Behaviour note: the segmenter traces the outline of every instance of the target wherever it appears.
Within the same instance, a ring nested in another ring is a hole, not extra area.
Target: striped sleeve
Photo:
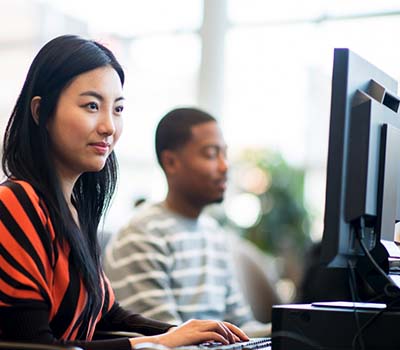
[[[121,306],[141,314],[146,317],[155,318],[174,324],[181,323],[182,321],[176,309],[176,303],[170,285],[171,255],[164,239],[158,235],[152,233],[152,230],[146,231],[139,226],[131,224],[107,247],[104,265],[105,271],[111,281],[113,288]]]
[[[0,186],[0,301],[0,307],[11,306],[33,302],[43,302],[50,304],[51,293],[48,286],[48,282],[52,277],[52,265],[54,261],[51,246],[51,238],[46,231],[46,216],[40,204],[39,199],[34,191],[26,182],[7,182]]]

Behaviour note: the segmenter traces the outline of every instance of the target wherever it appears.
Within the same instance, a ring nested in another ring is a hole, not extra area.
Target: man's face
[[[196,125],[191,128],[192,138],[180,149],[173,152],[176,158],[176,162],[174,171],[172,175],[170,185],[190,202],[196,205],[202,206],[213,203],[221,202],[226,188],[228,164],[226,157],[226,145],[220,130],[216,122],[211,121]]]

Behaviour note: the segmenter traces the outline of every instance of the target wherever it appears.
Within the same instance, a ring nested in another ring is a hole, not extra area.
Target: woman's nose
[[[115,126],[113,113],[106,111],[108,112],[104,112],[100,119],[98,129],[100,134],[113,135],[115,132]]]

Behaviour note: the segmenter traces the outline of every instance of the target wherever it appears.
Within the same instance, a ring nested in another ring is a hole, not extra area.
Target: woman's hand
[[[206,320],[190,320],[177,327],[171,327],[167,333],[156,336],[137,338],[130,339],[133,347],[137,344],[144,342],[151,342],[163,345],[170,348],[181,346],[198,344],[203,342],[214,341],[224,344],[234,343],[240,341],[247,341],[249,339],[243,331],[229,322]]]
[[[208,341],[215,341],[220,342],[223,344],[228,344],[240,341],[246,341],[249,339],[242,330],[230,323],[226,322],[207,320],[189,320],[178,327],[174,327],[164,334],[158,336],[159,340],[159,343],[169,347],[173,347],[197,344]]]

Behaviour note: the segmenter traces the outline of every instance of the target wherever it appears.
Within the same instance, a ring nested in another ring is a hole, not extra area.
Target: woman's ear
[[[31,101],[31,106],[30,104],[31,109],[31,113],[36,124],[39,125],[39,114],[41,98],[40,96],[34,96]]]

